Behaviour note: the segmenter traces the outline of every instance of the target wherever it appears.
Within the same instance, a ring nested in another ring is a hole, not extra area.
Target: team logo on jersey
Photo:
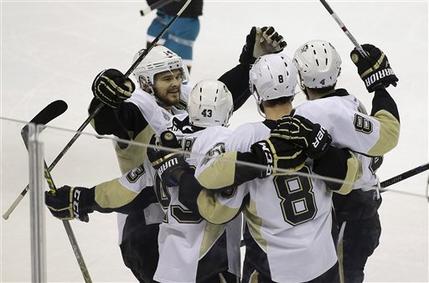
[[[376,173],[376,171],[381,165],[383,161],[383,156],[376,156],[378,157],[373,157],[369,166],[370,171],[374,174]]]
[[[202,161],[202,165],[204,165],[207,163],[213,158],[224,153],[225,153],[225,144],[223,143],[218,143],[214,145],[214,147],[207,152],[203,160]]]

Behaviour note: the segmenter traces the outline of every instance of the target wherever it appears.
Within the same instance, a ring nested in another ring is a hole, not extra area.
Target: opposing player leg
[[[198,35],[200,30],[200,22],[198,18],[184,18],[178,18],[171,28],[167,36],[165,41],[164,46],[170,49],[179,55],[187,66],[190,71],[192,63],[193,55],[193,46]]]
[[[147,33],[147,45],[155,39],[162,31],[168,23],[169,21],[172,17],[168,16],[163,13],[158,11],[156,16],[152,21],[148,28]],[[165,41],[165,39],[168,35],[169,31],[167,31],[158,42],[159,45],[164,45]]]

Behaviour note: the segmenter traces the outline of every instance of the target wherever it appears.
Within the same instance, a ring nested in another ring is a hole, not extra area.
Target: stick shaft
[[[328,3],[324,0],[320,0],[320,1],[325,8],[335,20],[342,30],[351,41],[354,45],[358,51],[362,56],[367,57],[367,55],[355,38],[350,32],[338,16],[332,9]]]
[[[170,27],[174,22],[183,12],[185,10],[192,0],[187,0],[183,6],[177,14],[168,24],[154,40],[150,43],[148,47],[138,58],[131,66],[124,75],[127,77],[131,74],[141,61],[146,57],[149,52]],[[94,111],[90,115],[83,123],[78,129],[76,133],[63,149],[57,156],[47,169],[51,171],[61,159],[77,139],[81,134],[83,130],[104,106],[101,102],[96,107]],[[5,213],[1,216],[6,220],[14,210],[29,190],[29,186],[27,185]]]
[[[409,170],[391,178],[384,181],[380,183],[381,188],[385,188],[399,182],[418,174],[423,172],[429,170],[429,163],[427,163],[425,164]]]
[[[81,134],[83,130],[90,122],[95,116],[102,108],[105,104],[100,103],[96,108],[78,129],[76,133],[72,138],[66,145],[62,150],[56,157],[53,162],[49,165],[48,170],[51,171],[62,158],[65,154],[70,148]],[[29,189],[29,185],[27,185],[21,192],[5,213],[2,215],[3,219],[7,220],[11,214],[21,201],[23,198],[27,193]],[[25,139],[25,144],[27,141],[25,137]]]
[[[88,270],[84,260],[78,244],[75,236],[70,224],[68,220],[62,220],[63,224],[64,227],[73,251],[81,271],[84,279],[86,283],[91,283],[92,281]],[[45,160],[44,161],[44,172],[45,178],[51,191],[55,191],[57,190]]]
[[[173,2],[178,2],[175,0],[159,0],[145,9],[141,10],[140,11],[141,16],[144,16],[150,13],[151,11],[162,8],[167,5]]]

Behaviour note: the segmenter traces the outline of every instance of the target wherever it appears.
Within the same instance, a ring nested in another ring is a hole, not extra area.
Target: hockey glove
[[[264,27],[262,28],[252,27],[251,31],[246,37],[246,43],[243,47],[242,52],[240,56],[239,63],[246,65],[250,65],[254,63],[257,58],[263,55],[282,51],[286,47],[287,43],[283,40],[283,36],[278,34],[273,27]]]
[[[71,187],[66,185],[60,188],[56,191],[45,191],[45,203],[49,209],[52,215],[62,220],[70,220],[76,218],[84,222],[88,222],[89,218],[88,213],[92,213],[94,211],[93,206],[95,204],[94,195],[94,189],[90,189],[82,187]]]
[[[307,157],[304,153],[303,150],[286,142],[282,139],[272,136],[268,139],[254,143],[251,147],[251,151],[259,162],[262,165],[266,166],[266,170],[261,171],[259,178],[267,177],[271,175],[279,175],[286,174],[286,172],[279,172],[278,169],[293,171],[297,171],[302,168]]]
[[[134,83],[118,70],[114,69],[109,69],[103,71],[97,75],[93,82],[92,89],[94,96],[98,98],[101,102],[113,108],[118,108],[121,103],[126,99],[130,98],[135,89]]]
[[[303,117],[298,115],[293,116],[285,116],[279,120],[276,128],[271,131],[271,136],[286,140],[291,143],[304,150],[305,153],[309,158],[316,159],[320,158],[326,151],[332,140],[331,136],[329,134],[320,124],[314,123]]]
[[[374,91],[379,88],[385,88],[390,85],[397,86],[398,79],[391,68],[388,60],[386,55],[378,48],[372,45],[368,44],[362,45],[363,50],[367,53],[368,57],[364,57],[360,54],[356,48],[351,51],[350,55],[353,62],[357,67],[360,76],[364,82],[367,89],[370,93]]]
[[[173,151],[169,151],[160,149],[148,148],[147,153],[149,159],[164,185],[169,187],[174,186],[178,186],[180,178],[185,171],[190,170],[190,166],[186,163],[184,155]],[[161,134],[160,139],[160,145],[164,147],[171,148],[172,150],[177,149],[182,149],[174,133],[170,131],[166,131]],[[150,142],[153,143],[153,140]]]

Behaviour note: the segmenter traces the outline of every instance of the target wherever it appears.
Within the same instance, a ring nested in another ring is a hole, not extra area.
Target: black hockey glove
[[[246,37],[246,43],[243,47],[242,52],[240,55],[239,62],[245,65],[250,65],[254,63],[257,58],[263,55],[282,51],[287,45],[282,36],[277,33],[273,27],[264,27],[262,28],[252,27],[250,33]]]
[[[45,203],[49,209],[52,215],[62,220],[70,220],[76,218],[84,222],[88,222],[89,218],[88,213],[92,213],[94,211],[93,207],[95,203],[94,190],[93,188],[90,189],[82,187],[71,187],[66,185],[60,188],[55,192],[51,191],[45,191]]]
[[[397,86],[398,79],[391,68],[388,60],[386,55],[378,48],[372,45],[368,44],[362,45],[363,50],[367,53],[368,57],[364,57],[360,54],[356,48],[350,52],[350,56],[354,64],[357,66],[358,72],[360,76],[364,82],[367,89],[369,93],[373,92],[379,88],[385,88],[390,85]]]
[[[320,158],[326,151],[332,140],[331,136],[329,134],[320,124],[314,123],[303,117],[298,115],[293,116],[284,116],[282,119],[278,120],[278,124],[276,128],[271,131],[271,136],[286,140],[304,150],[305,153],[309,158],[316,159]]]
[[[174,186],[178,186],[180,178],[185,171],[190,170],[190,166],[186,162],[183,153],[179,153],[160,149],[148,148],[147,153],[149,159],[164,185],[169,187]],[[173,150],[176,149],[182,149],[174,133],[170,131],[166,131],[161,134],[160,139],[160,146],[170,148]],[[151,144],[152,144],[154,139],[152,139]]]
[[[271,137],[268,139],[254,143],[251,147],[251,151],[259,162],[262,165],[266,166],[266,170],[261,171],[259,178],[267,177],[271,175],[279,175],[286,174],[286,172],[279,172],[278,169],[293,171],[297,171],[302,168],[307,157],[301,149],[276,137]]]
[[[93,82],[92,87],[92,91],[95,97],[96,97],[103,103],[113,108],[118,108],[121,103],[125,100],[131,97],[131,94],[135,91],[135,86],[133,82],[118,70],[114,69],[109,69],[103,71],[97,75]]]

